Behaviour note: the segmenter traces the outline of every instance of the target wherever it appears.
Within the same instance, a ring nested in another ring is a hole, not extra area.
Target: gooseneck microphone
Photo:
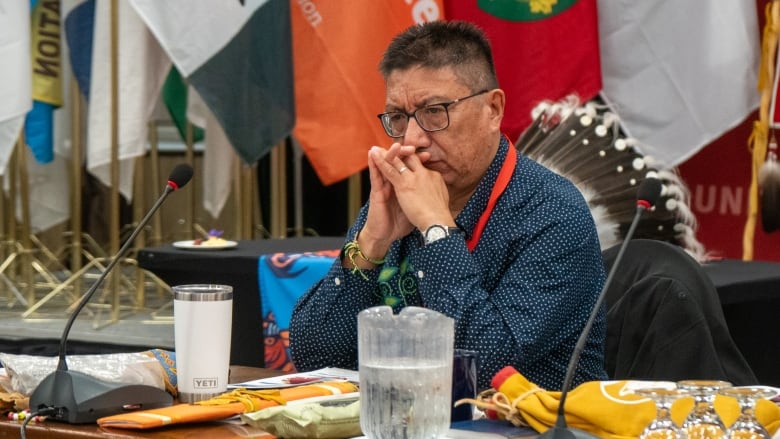
[[[88,289],[67,321],[60,340],[58,364],[56,370],[41,381],[30,397],[29,405],[31,410],[47,414],[49,419],[75,424],[95,422],[98,418],[131,410],[156,408],[171,405],[173,397],[164,390],[149,385],[131,385],[103,381],[83,373],[69,370],[66,359],[66,347],[69,333],[75,319],[107,276],[128,251],[134,240],[165,200],[170,193],[186,185],[193,175],[193,168],[186,164],[179,164],[171,172],[163,193],[145,216],[139,223],[99,277]]]
[[[565,403],[581,355],[587,341],[588,336],[597,317],[605,296],[628,243],[632,237],[643,213],[654,206],[660,198],[662,191],[662,183],[657,178],[646,178],[640,185],[637,191],[636,213],[622,243],[618,253],[610,269],[606,280],[599,294],[584,328],[578,339],[569,362],[561,391],[555,426],[549,429],[539,436],[539,438],[568,439],[576,438],[580,439],[597,437],[585,431],[568,427],[565,418]]]

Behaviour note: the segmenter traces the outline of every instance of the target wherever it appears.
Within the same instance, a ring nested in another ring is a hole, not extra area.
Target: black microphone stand
[[[597,437],[583,430],[568,427],[565,417],[565,402],[573,380],[581,354],[584,349],[587,339],[604,300],[608,287],[610,286],[618,265],[644,211],[654,205],[661,193],[661,184],[659,180],[652,178],[647,178],[640,187],[636,212],[619,250],[614,262],[611,267],[602,289],[598,296],[588,320],[578,339],[568,365],[562,388],[555,425],[540,435],[539,438],[551,439],[597,439]]]
[[[128,251],[134,240],[165,200],[170,193],[187,183],[192,175],[191,167],[180,164],[172,173],[171,181],[167,184],[163,193],[135,229],[99,277],[82,297],[77,307],[67,321],[60,340],[58,365],[56,370],[41,381],[30,397],[29,404],[31,411],[45,411],[49,419],[71,423],[94,423],[98,418],[132,410],[155,408],[172,405],[173,397],[165,391],[153,386],[107,382],[77,371],[68,370],[66,355],[66,348],[69,332],[77,316],[86,305],[107,276]],[[173,178],[178,173],[178,178]]]

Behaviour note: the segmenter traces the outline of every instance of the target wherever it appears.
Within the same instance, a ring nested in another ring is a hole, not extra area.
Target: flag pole
[[[7,238],[7,222],[3,219],[7,218],[8,201],[7,199],[5,190],[0,189],[0,260],[5,260],[8,254],[7,247],[9,242]],[[6,287],[13,284],[10,281],[8,282],[0,282],[0,291],[5,291]],[[4,187],[8,172],[3,175],[0,175],[0,187]],[[4,273],[0,272],[0,280],[5,281],[7,278]],[[14,303],[10,302],[9,307]]]
[[[270,170],[271,188],[271,236],[277,238],[282,238],[286,236],[286,229],[287,217],[286,212],[287,208],[286,197],[286,158],[285,141],[282,141],[271,150]]]
[[[83,163],[82,150],[81,119],[81,96],[79,87],[74,75],[70,80],[71,96],[71,192],[71,240],[70,269],[71,273],[79,271],[82,266],[82,213],[81,209],[82,201],[82,167]],[[73,284],[74,291],[78,292],[82,291],[82,280],[78,277]]]
[[[253,206],[253,198],[254,192],[251,188],[256,185],[252,178],[252,166],[244,164],[241,168],[240,178],[242,182],[241,203],[241,227],[239,236],[240,236],[244,239],[252,239],[253,221],[253,215],[254,211]]]
[[[21,256],[22,280],[26,287],[27,302],[32,305],[35,301],[35,287],[33,279],[32,266],[32,246],[30,238],[31,229],[30,224],[29,185],[29,175],[27,167],[26,152],[26,143],[24,134],[24,130],[22,130],[17,141],[16,162],[16,166],[18,170],[19,195],[20,199],[22,220],[20,233],[21,235]]]
[[[7,214],[8,222],[8,238],[11,245],[14,249],[4,260],[2,265],[4,269],[16,255],[17,238],[18,234],[17,214],[17,206],[16,201],[18,194],[16,190],[12,190],[8,196],[8,210]],[[12,165],[16,160],[14,156],[16,152],[12,151],[9,161],[8,172],[9,186],[15,189],[15,185],[18,178],[18,171],[16,167]],[[16,278],[17,270],[13,266],[11,275]],[[20,136],[23,136],[23,130],[20,130]],[[5,270],[0,270],[1,273]]]
[[[111,184],[110,193],[110,249],[109,254],[115,255],[119,249],[120,212],[118,146],[118,22],[118,0],[111,0],[110,13],[110,82],[109,86],[110,94],[110,118],[111,122],[110,139],[110,180]],[[120,300],[119,294],[120,278],[116,271],[110,275],[110,283],[112,294],[111,319],[113,323],[118,320]]]
[[[765,8],[766,20],[763,36],[760,68],[758,76],[758,88],[761,94],[759,113],[759,120],[754,122],[753,130],[748,141],[748,148],[751,153],[751,178],[748,195],[748,214],[743,233],[743,251],[742,260],[749,261],[753,259],[754,251],[754,239],[758,208],[759,191],[758,182],[759,167],[764,163],[767,151],[769,123],[769,107],[775,73],[775,59],[780,33],[777,28],[780,24],[780,0],[772,0]]]
[[[242,213],[241,215],[242,208],[241,206],[242,194],[245,188],[242,188],[242,179],[240,178],[241,166],[240,159],[230,161],[230,165],[233,177],[231,183],[233,185],[234,207],[234,220],[235,236],[240,239],[244,238],[241,234],[242,230]]]
[[[149,129],[148,139],[150,146],[151,181],[156,182],[153,186],[153,199],[157,199],[161,195],[157,184],[160,180],[159,153],[159,142],[157,128],[157,123],[154,121],[150,121],[148,131]],[[152,227],[152,245],[160,245],[162,242],[162,220],[160,215],[156,215],[151,219]]]
[[[8,194],[5,190],[0,190],[5,208],[3,219],[7,218],[7,223],[4,219],[3,221],[7,228],[7,239],[2,242],[3,248],[10,247],[14,248],[11,252],[7,254],[3,250],[3,261],[0,265],[0,276],[5,284],[15,296],[16,300],[24,306],[29,306],[30,304],[16,286],[17,282],[14,282],[18,274],[18,266],[14,263],[19,254],[18,249],[19,245],[17,241],[16,200],[17,192],[15,188],[18,172],[14,165],[16,152],[14,147],[9,158],[8,171],[5,176],[8,180],[9,185],[14,189]],[[10,269],[9,275],[4,274]],[[19,136],[23,136],[23,131],[21,131]]]
[[[188,193],[188,201],[186,211],[186,224],[188,224],[187,233],[187,239],[193,239],[195,227],[195,214],[196,196],[194,188],[192,186]],[[192,123],[186,118],[185,129],[186,157],[186,163],[194,168],[194,128]]]
[[[304,236],[303,214],[303,192],[302,169],[303,152],[299,143],[292,137],[292,141],[294,160],[294,228],[296,237],[300,237]]]
[[[258,164],[256,163],[251,166],[251,176],[248,183],[250,192],[251,193],[250,197],[252,208],[252,218],[250,224],[250,228],[251,232],[247,239],[257,239],[256,233],[260,233],[260,240],[264,237],[263,233],[264,229],[259,191],[258,178]],[[239,160],[236,156],[235,160]]]
[[[361,174],[359,172],[349,177],[348,182],[348,195],[347,218],[347,224],[352,224],[357,217],[361,206]]]
[[[144,162],[145,157],[142,155],[135,159],[133,189],[133,224],[140,224],[145,215],[145,196],[144,192],[146,177]],[[145,282],[144,270],[136,269],[136,294],[135,305],[138,309],[145,307],[145,290],[144,286]],[[139,233],[136,237],[133,246],[137,255],[137,250],[146,246],[146,233]]]

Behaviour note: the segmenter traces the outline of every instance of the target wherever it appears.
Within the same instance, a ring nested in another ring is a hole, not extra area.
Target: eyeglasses
[[[411,113],[396,111],[379,114],[378,116],[387,135],[393,138],[399,138],[404,136],[408,127],[409,119],[413,116],[417,123],[424,131],[429,132],[441,131],[447,128],[450,122],[448,112],[448,107],[457,103],[488,92],[490,90],[486,89],[465,97],[459,98],[451,101],[429,105],[418,109]]]

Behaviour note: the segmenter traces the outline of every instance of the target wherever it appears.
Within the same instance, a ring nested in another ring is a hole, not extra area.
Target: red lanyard
[[[495,183],[493,187],[486,207],[479,219],[470,238],[466,242],[468,249],[473,252],[490,217],[497,201],[506,189],[513,173],[517,159],[517,154],[514,146],[510,140],[507,153]]]

